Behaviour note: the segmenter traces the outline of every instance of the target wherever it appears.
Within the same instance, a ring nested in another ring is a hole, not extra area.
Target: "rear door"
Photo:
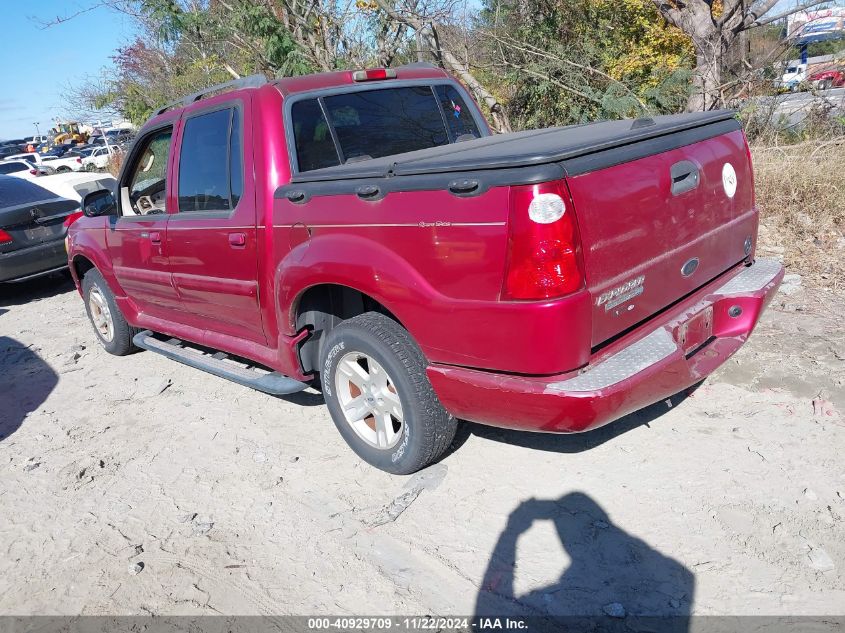
[[[107,243],[115,274],[122,288],[141,310],[159,318],[173,319],[173,313],[182,306],[171,280],[166,243],[168,212],[174,203],[167,197],[167,185],[172,169],[172,126],[168,125],[149,132],[140,141],[129,157],[130,167],[123,172],[119,193],[120,214],[107,231]]]
[[[252,178],[243,177],[253,173],[252,155],[243,148],[252,148],[251,127],[244,122],[249,102],[246,97],[185,114],[180,135],[176,187],[177,205],[168,229],[168,249],[173,280],[182,302],[183,320],[186,324],[262,343],[266,341],[259,307],[258,284],[256,210]]]

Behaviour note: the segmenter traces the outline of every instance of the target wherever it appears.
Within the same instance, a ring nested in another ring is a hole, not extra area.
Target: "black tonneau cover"
[[[291,182],[298,183],[473,171],[561,163],[569,175],[588,172],[713,137],[740,128],[733,110],[716,111],[658,116],[647,119],[604,121],[595,123],[495,135],[469,141],[310,171],[294,176]]]

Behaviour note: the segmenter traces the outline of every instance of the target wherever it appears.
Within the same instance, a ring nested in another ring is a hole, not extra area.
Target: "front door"
[[[119,215],[111,223],[106,237],[115,275],[121,286],[140,311],[161,318],[173,319],[173,312],[181,308],[179,298],[171,281],[166,242],[168,219],[167,183],[171,156],[172,127],[168,126],[151,132],[140,139],[129,159],[131,163],[119,185]]]
[[[259,307],[257,275],[257,237],[255,200],[252,181],[243,175],[253,173],[251,153],[244,153],[244,147],[252,147],[249,129],[244,124],[244,101],[237,100],[184,116],[180,137],[176,185],[177,210],[171,216],[167,234],[167,248],[174,284],[182,301],[183,321],[189,325],[261,343],[266,342]]]

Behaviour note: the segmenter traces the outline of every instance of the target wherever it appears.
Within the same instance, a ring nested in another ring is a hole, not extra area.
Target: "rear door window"
[[[337,137],[343,160],[376,158],[448,144],[450,140],[445,128],[441,112],[430,86],[409,87],[361,91],[326,97],[324,102]]]
[[[233,210],[239,199],[243,189],[241,135],[240,119],[235,107],[190,117],[185,123],[179,159],[178,187],[179,213]]]

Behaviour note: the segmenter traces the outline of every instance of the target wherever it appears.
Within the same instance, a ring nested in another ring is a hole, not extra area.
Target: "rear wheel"
[[[323,393],[330,413],[341,435],[358,455],[373,466],[394,474],[410,474],[436,461],[452,443],[458,422],[443,409],[425,373],[426,362],[419,348],[404,328],[384,315],[371,312],[349,319],[330,331],[326,339],[320,364]]]
[[[56,171],[58,173],[63,173],[70,172],[71,170],[69,167],[65,166],[60,166],[62,167],[58,167]]]
[[[83,295],[89,319],[100,342],[109,353],[120,356],[129,354],[137,349],[131,341],[137,330],[130,327],[115,301],[114,296],[106,284],[100,272],[93,268],[85,274],[82,283]]]

